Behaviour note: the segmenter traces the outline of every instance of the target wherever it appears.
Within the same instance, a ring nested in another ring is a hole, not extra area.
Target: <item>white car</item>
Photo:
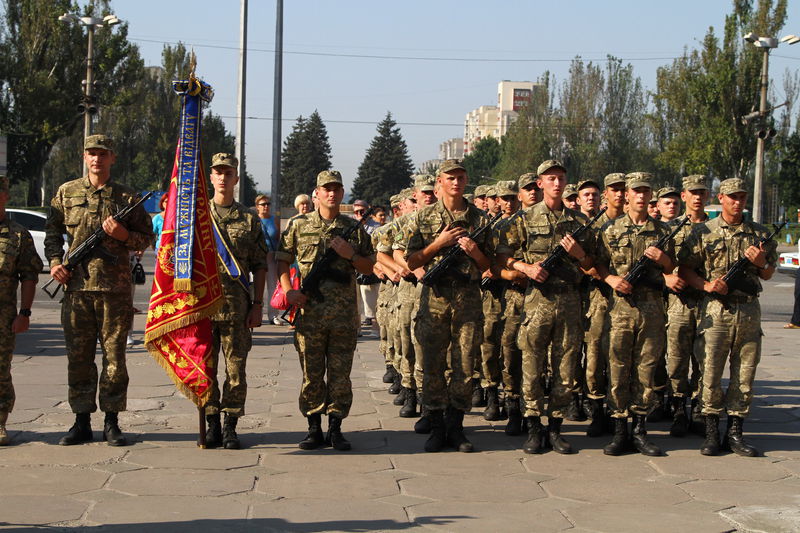
[[[797,275],[798,270],[800,270],[800,242],[798,242],[798,250],[794,252],[780,253],[777,269],[779,272],[788,274],[793,276]]]
[[[34,242],[36,251],[44,265],[44,270],[49,271],[48,263],[45,257],[44,246],[46,215],[40,212],[30,210],[11,208],[7,208],[6,213],[9,218],[26,228],[30,233]],[[66,234],[64,237],[64,252],[66,257],[68,249],[66,242]]]

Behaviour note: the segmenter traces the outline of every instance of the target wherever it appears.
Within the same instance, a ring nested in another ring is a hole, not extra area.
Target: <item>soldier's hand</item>
[[[566,235],[561,239],[560,244],[569,255],[576,259],[582,259],[586,257],[586,254],[583,249],[577,241],[570,235]]]
[[[393,283],[399,283],[402,278],[400,271],[395,271],[390,278]]]
[[[16,334],[26,332],[29,328],[29,317],[21,315],[17,315],[14,319],[12,323],[12,333]]]
[[[440,250],[444,248],[449,247],[457,243],[460,238],[464,237],[467,233],[465,229],[459,226],[451,227],[449,224],[436,238],[434,241],[434,245]]]
[[[412,273],[409,269],[402,267],[397,271],[398,273],[400,278],[405,279],[409,277]]]
[[[644,255],[649,258],[663,267],[668,266],[669,257],[662,251],[654,246],[650,246],[645,250]]]
[[[633,286],[627,281],[622,277],[614,275],[609,275],[605,280],[608,285],[614,290],[622,294],[632,294]]]
[[[541,262],[538,262],[532,265],[530,278],[539,283],[544,283],[549,277],[549,272],[541,266]]]
[[[247,327],[250,328],[260,327],[262,324],[263,306],[260,304],[254,304],[250,310],[248,314],[247,323]]]
[[[419,267],[413,271],[414,276],[416,277],[418,281],[422,280],[425,274],[425,271],[423,267]]]
[[[468,256],[472,257],[475,252],[479,250],[478,246],[473,240],[468,237],[464,236],[459,238],[457,242],[460,247]]]
[[[766,268],[767,264],[766,255],[765,251],[759,247],[751,245],[745,250],[744,254],[747,259],[757,267],[762,270]]]
[[[345,259],[350,260],[354,256],[355,251],[351,244],[340,237],[336,236],[332,240],[330,244],[332,249],[341,257]]]
[[[104,220],[102,224],[103,230],[111,237],[122,242],[127,241],[129,234],[128,230],[111,216],[110,216]]]
[[[664,275],[665,283],[667,288],[675,292],[680,292],[685,289],[687,285],[686,281],[681,278],[676,274],[670,274],[668,275]]]
[[[719,294],[726,295],[729,289],[727,283],[720,278],[718,278],[712,281],[704,283],[704,291],[710,293],[714,292]]]
[[[68,283],[71,278],[72,274],[67,268],[62,265],[58,265],[53,267],[52,266],[50,273],[53,278],[60,283],[64,285]]]
[[[301,308],[305,305],[307,301],[307,297],[299,290],[292,289],[286,293],[287,301],[290,304]]]

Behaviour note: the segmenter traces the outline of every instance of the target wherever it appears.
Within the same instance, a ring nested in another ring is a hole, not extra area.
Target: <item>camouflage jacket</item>
[[[39,272],[43,269],[43,264],[35,249],[31,236],[27,229],[7,217],[0,222],[0,305],[12,305],[16,302],[18,282],[23,281],[37,281]]]
[[[396,242],[397,249],[404,249],[406,261],[410,255],[425,248],[432,243],[445,228],[450,225],[463,227],[469,234],[479,228],[487,225],[489,221],[483,212],[465,200],[466,210],[459,212],[450,212],[440,200],[435,203],[418,210],[410,216],[401,236]],[[470,280],[477,281],[481,276],[481,272],[474,260],[462,253],[452,264],[452,268],[464,276],[468,276]],[[486,231],[481,234],[476,243],[481,251],[491,260],[494,255],[494,248],[490,231]],[[440,260],[448,248],[443,248],[425,267],[426,271]]]
[[[135,200],[137,194],[128,186],[110,180],[104,187],[97,189],[92,186],[87,176],[61,184],[52,201],[46,225],[45,254],[51,268],[64,262],[63,235],[66,234],[70,252],[92,234],[106,218],[115,214],[125,206]],[[91,258],[75,270],[66,288],[69,291],[88,291],[121,292],[130,291],[131,279],[129,251],[144,250],[154,243],[151,218],[141,205],[123,223],[130,235],[124,243],[106,235],[101,244],[109,253],[117,258],[116,265],[97,256]]]
[[[682,249],[687,239],[695,227],[705,222],[691,223],[684,225],[674,238],[674,242],[676,258],[680,258]],[[693,301],[696,302],[703,297],[703,292],[688,285],[681,293],[683,298],[689,298]],[[685,214],[667,222],[672,232],[676,225],[682,221],[686,215]],[[704,276],[702,268],[698,268],[697,271],[702,278]],[[674,273],[677,273],[677,267]]]
[[[267,269],[267,254],[268,250],[259,218],[251,211],[237,202],[233,203],[225,216],[221,216],[217,210],[216,205],[212,202],[210,211],[215,222],[245,276],[252,272]],[[225,303],[220,311],[214,318],[219,321],[235,317],[243,318],[249,310],[249,295],[244,292],[241,284],[234,280],[228,275],[224,266],[218,257],[217,262],[220,275]]]
[[[723,277],[729,269],[744,253],[749,246],[756,245],[759,239],[768,236],[770,232],[767,228],[757,223],[745,221],[737,225],[727,224],[721,215],[706,222],[693,225],[691,233],[683,241],[678,257],[678,263],[694,269],[707,281]],[[761,285],[756,266],[748,261],[744,274],[747,282],[751,283],[761,291]],[[777,243],[772,240],[765,244],[767,265],[776,266],[778,260]],[[731,288],[729,296],[745,296],[743,292]]]
[[[340,236],[346,229],[354,225],[359,225],[358,221],[340,213],[334,220],[329,222],[322,218],[318,210],[298,217],[282,232],[279,250],[276,254],[276,259],[290,264],[297,261],[302,279],[306,277],[316,260],[323,255],[330,245],[331,240],[336,236]],[[370,237],[363,228],[359,227],[349,240],[357,255],[375,259]],[[345,274],[350,280],[350,285],[354,286],[356,273],[352,263],[346,259],[338,256],[331,264],[331,268]],[[320,288],[327,301],[327,292],[339,290],[345,286],[338,283],[322,281]],[[348,295],[352,292],[352,299],[355,304],[355,291],[347,290]]]
[[[643,256],[645,249],[655,244],[661,237],[670,233],[670,228],[664,223],[649,217],[642,226],[638,226],[631,220],[630,215],[626,214],[603,225],[597,242],[596,263],[606,265],[611,274],[624,277],[637,261]],[[641,286],[637,286],[635,290],[664,288],[663,267],[653,263],[648,268],[643,278]],[[671,239],[663,251],[675,262],[675,250],[674,243]]]
[[[515,219],[506,230],[499,232],[498,239],[497,253],[517,258],[521,249],[523,261],[532,264],[545,260],[556,247],[565,235],[573,233],[589,221],[581,212],[564,207],[560,215],[550,210],[544,202],[539,202],[527,210],[525,214]],[[553,286],[579,283],[583,275],[577,260],[568,256],[560,262],[558,275],[551,275],[546,284]],[[595,247],[595,238],[591,231],[587,231],[579,238],[579,243],[587,254],[591,254]]]

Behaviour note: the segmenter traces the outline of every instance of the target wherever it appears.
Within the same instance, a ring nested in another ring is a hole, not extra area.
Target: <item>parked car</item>
[[[777,269],[780,272],[788,274],[795,277],[800,269],[800,240],[798,243],[798,250],[793,252],[787,252],[779,254],[779,259]]]
[[[37,253],[44,263],[44,270],[49,271],[48,263],[45,257],[44,246],[46,215],[40,212],[29,210],[13,208],[7,208],[6,213],[9,218],[28,229],[32,237]],[[67,254],[68,248],[65,235],[64,253]]]

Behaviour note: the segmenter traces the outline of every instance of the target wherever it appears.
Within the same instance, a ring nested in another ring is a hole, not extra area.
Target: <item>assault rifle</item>
[[[732,265],[722,279],[731,289],[739,290],[750,296],[758,296],[758,285],[744,277],[744,273],[747,266],[750,262],[745,256],[742,256]],[[774,225],[775,230],[769,236],[760,238],[755,245],[759,247],[773,239],[782,229],[788,221],[784,220],[780,225]]]
[[[480,282],[480,288],[484,291],[490,291],[496,299],[500,298],[507,284],[506,280],[498,278],[487,277],[483,277]],[[494,229],[498,230],[502,230],[509,227],[515,220],[526,213],[523,209],[519,209],[514,214],[507,218],[499,220],[494,226]]]
[[[628,272],[624,278],[631,286],[634,286],[642,280],[648,268],[656,262],[645,255],[642,255]],[[676,224],[674,229],[668,234],[661,237],[653,246],[659,250],[663,251],[668,242],[674,238],[678,234],[682,227],[690,222],[688,214],[680,223]],[[626,297],[632,296],[621,293],[617,290],[617,296]]]
[[[430,287],[434,287],[441,277],[444,274],[449,270],[454,260],[465,253],[457,243],[446,250],[441,260],[427,271],[420,281],[425,285]],[[467,236],[472,240],[474,240],[487,230],[492,228],[497,221],[502,217],[502,212],[494,216],[487,224],[476,229]]]
[[[540,267],[547,271],[549,275],[559,275],[559,266],[562,260],[567,257],[568,253],[561,244],[558,244],[544,261],[541,262]],[[594,224],[606,211],[608,207],[603,207],[587,224],[582,226],[575,231],[572,235],[576,240],[584,233],[591,228]],[[539,287],[543,284],[534,281],[533,283]]]
[[[83,264],[90,256],[96,255],[113,264],[117,264],[117,257],[106,250],[102,245],[102,241],[107,235],[101,224],[92,234],[88,237],[69,254],[66,261],[63,265],[69,272],[73,272],[77,268]],[[113,215],[113,219],[118,222],[122,222],[130,215],[133,210],[147,200],[154,193],[151,191],[134,203],[130,203],[124,207],[117,213]],[[48,288],[56,279],[51,277],[49,281],[41,289],[53,300],[61,287],[59,282],[54,289],[48,291]]]
[[[320,289],[320,285],[323,280],[328,279],[340,284],[346,284],[349,279],[349,275],[331,268],[333,261],[339,256],[333,248],[328,247],[322,255],[316,259],[307,275],[303,277],[300,288],[300,292],[320,302],[324,302],[324,297]],[[365,213],[360,221],[346,229],[340,236],[343,240],[347,241],[357,230],[374,212],[375,207],[370,207]],[[283,313],[282,318],[286,319],[292,308],[291,306]]]

